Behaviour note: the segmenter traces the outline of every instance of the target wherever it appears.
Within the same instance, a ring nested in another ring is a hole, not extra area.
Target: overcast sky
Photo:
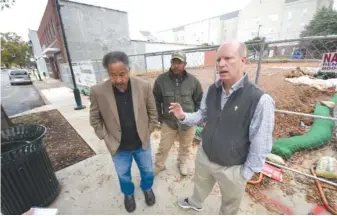
[[[214,16],[240,9],[246,5],[251,0],[203,0],[199,1],[185,0],[71,0],[73,1],[96,5],[128,12],[130,33],[132,39],[137,39],[139,29],[140,30],[145,30],[154,32],[167,29],[172,27]],[[28,40],[28,29],[37,30],[44,12],[48,0],[16,0],[15,6],[11,9],[6,9],[0,13],[0,18],[1,22],[0,27],[0,32],[15,32],[21,36],[26,40]]]
[[[236,10],[241,9],[252,0],[202,0],[198,1],[186,0],[72,0],[75,1],[119,10],[128,11],[130,35],[132,39],[138,39],[139,30],[145,30],[153,32],[167,29],[187,23],[196,21],[210,17],[219,15]],[[15,6],[11,9],[6,9],[0,13],[0,32],[15,32],[21,36],[26,40],[28,40],[28,29],[38,30],[39,25],[47,3],[47,0],[16,0]],[[337,0],[335,0],[335,9],[337,5]]]

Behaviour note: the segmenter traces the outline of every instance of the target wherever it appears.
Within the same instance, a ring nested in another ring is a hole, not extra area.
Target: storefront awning
[[[59,48],[48,48],[44,49],[42,53],[40,54],[45,57],[45,56],[47,57],[51,57],[55,54],[61,51],[60,50]]]

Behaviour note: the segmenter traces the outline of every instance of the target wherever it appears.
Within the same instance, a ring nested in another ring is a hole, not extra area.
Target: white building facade
[[[225,40],[237,39],[242,41],[246,41],[258,36],[263,37],[268,41],[280,40],[294,38],[298,38],[300,34],[313,17],[317,10],[324,6],[328,7],[333,5],[334,0],[251,0],[251,2],[239,11],[236,11],[225,14],[174,28],[158,32],[157,36],[160,41],[173,43],[204,44],[215,45],[220,44]]]
[[[221,43],[225,37],[226,38],[231,39],[236,37],[237,31],[237,26],[239,11],[235,11],[229,13],[199,21],[163,31],[159,32],[156,36],[160,39],[158,40],[171,43],[183,43],[194,44],[203,45],[201,44],[215,45]]]

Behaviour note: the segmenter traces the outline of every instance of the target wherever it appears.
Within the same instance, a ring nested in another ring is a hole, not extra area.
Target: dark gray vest
[[[207,123],[202,133],[202,145],[203,149],[210,161],[223,166],[227,166],[240,165],[245,163],[247,157],[250,144],[249,137],[249,127],[257,105],[261,96],[265,93],[247,79],[249,78],[246,76],[243,81],[243,87],[233,92],[229,97],[222,110],[221,109],[221,103],[222,87],[220,83],[214,84],[209,88],[206,100],[207,110]]]

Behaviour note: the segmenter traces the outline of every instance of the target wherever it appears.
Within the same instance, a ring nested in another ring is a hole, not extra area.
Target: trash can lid
[[[26,125],[18,125],[1,131],[1,162],[2,164],[18,160],[18,159],[27,157],[30,154],[34,152],[43,147],[43,143],[42,140],[45,134],[46,130],[45,126],[39,125],[35,125],[30,124]]]

